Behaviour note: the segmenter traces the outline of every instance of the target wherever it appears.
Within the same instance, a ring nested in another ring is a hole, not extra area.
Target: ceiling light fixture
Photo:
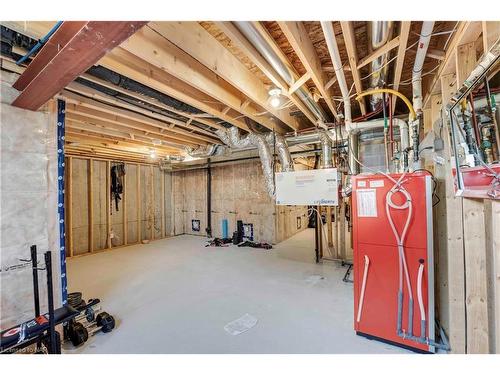
[[[281,93],[281,89],[277,88],[272,88],[274,89],[269,90],[269,102],[272,107],[276,108],[280,106],[281,102],[281,97],[280,99]]]

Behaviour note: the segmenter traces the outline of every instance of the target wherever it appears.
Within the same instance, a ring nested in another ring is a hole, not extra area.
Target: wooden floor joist
[[[70,35],[61,38],[67,42],[60,48],[55,48],[50,43],[41,49],[34,61],[33,72],[29,69],[22,74],[20,86],[24,87],[22,93],[14,100],[13,105],[24,109],[36,110],[77,77],[94,64],[108,51],[119,45],[143,26],[147,22],[137,21],[90,21],[72,30],[65,28],[58,29],[52,37],[56,36],[60,33],[69,31]],[[38,57],[44,61],[40,64],[36,63]],[[66,21],[62,24],[71,23],[75,21]],[[24,77],[28,77],[25,82]]]

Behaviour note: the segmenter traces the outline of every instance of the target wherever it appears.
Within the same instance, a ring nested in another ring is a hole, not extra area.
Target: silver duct
[[[205,158],[215,156],[223,156],[229,154],[229,150],[226,146],[214,144],[210,144],[205,147],[201,146],[197,148],[186,147],[184,148],[187,154],[192,157],[201,158]]]
[[[252,22],[237,21],[233,23],[238,29],[258,51],[262,56],[266,60],[288,85],[292,85],[299,77],[285,64],[281,60],[279,57],[253,24]],[[302,87],[295,92],[300,99],[311,111],[318,120],[323,123],[328,122],[327,117],[323,109],[315,102],[307,91]]]
[[[239,129],[236,127],[232,127],[228,130],[220,129],[216,132],[224,143],[232,149],[240,149],[255,146],[258,150],[264,177],[266,189],[270,197],[274,199],[275,195],[274,173],[273,166],[273,156],[265,135],[262,134],[250,133],[242,137],[239,133]]]
[[[391,36],[393,27],[393,21],[371,21],[369,25],[370,26],[371,50],[374,51],[386,44]],[[383,87],[386,81],[388,71],[388,67],[387,63],[388,59],[388,52],[373,61],[371,65],[371,72],[373,73],[370,78],[370,87],[373,89]],[[370,102],[372,110],[375,110],[378,104],[382,99],[382,94],[371,95]]]
[[[279,134],[273,133],[271,132],[266,134],[266,139],[269,144],[274,146],[277,152],[280,162],[281,166],[281,170],[284,172],[294,171],[294,164],[285,137]]]
[[[328,168],[332,168],[333,166],[332,153],[332,142],[331,137],[328,133],[327,131],[319,131],[319,137],[321,145],[321,168],[323,169]]]

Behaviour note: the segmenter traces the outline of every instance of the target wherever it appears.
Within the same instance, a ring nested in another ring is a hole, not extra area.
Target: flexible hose
[[[403,101],[407,106],[410,112],[410,120],[415,120],[416,118],[416,114],[414,109],[411,103],[408,98],[399,92],[395,90],[386,88],[382,88],[378,89],[375,89],[366,91],[358,95],[355,99],[358,100],[363,97],[366,96],[381,93],[387,93],[392,94],[398,97],[403,100]]]
[[[403,270],[409,295],[409,306],[408,329],[410,335],[412,335],[413,325],[413,296],[409,274],[404,249],[404,243],[411,219],[413,210],[411,196],[405,188],[401,186],[401,182],[405,174],[402,174],[395,185],[390,189],[386,196],[386,213],[398,247],[399,282],[398,299],[398,328],[401,328],[402,301],[403,291]],[[408,210],[408,214],[401,235],[399,235],[392,218],[390,208],[401,210]],[[393,202],[392,197],[397,191],[404,195],[406,199],[404,203],[400,205]]]
[[[425,339],[426,331],[426,317],[424,305],[423,300],[422,286],[424,267],[423,260],[419,267],[417,281],[417,296],[420,310],[421,322],[421,337]]]
[[[358,324],[360,322],[363,305],[365,291],[367,279],[368,270],[370,261],[367,255],[364,256],[365,262],[365,264],[363,278],[362,287],[360,295],[360,299],[358,307],[357,320]]]

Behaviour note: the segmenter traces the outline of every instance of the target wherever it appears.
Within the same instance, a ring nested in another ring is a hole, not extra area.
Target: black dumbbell
[[[95,307],[90,306],[80,313],[75,319],[77,321],[82,322],[80,321],[85,320],[89,323],[93,322],[95,320],[96,316],[96,312],[100,311],[102,307],[98,306],[94,308]]]
[[[68,332],[68,337],[74,346],[78,346],[82,344],[87,341],[89,337],[95,334],[100,331],[107,333],[113,330],[115,326],[115,322],[114,317],[106,312],[100,312],[96,317],[95,322],[92,323],[86,326],[79,322],[75,322],[70,325]]]
[[[73,345],[75,346],[79,346],[87,341],[89,337],[89,334],[87,329],[83,324],[78,322],[75,322],[70,324],[68,331],[68,337]]]

